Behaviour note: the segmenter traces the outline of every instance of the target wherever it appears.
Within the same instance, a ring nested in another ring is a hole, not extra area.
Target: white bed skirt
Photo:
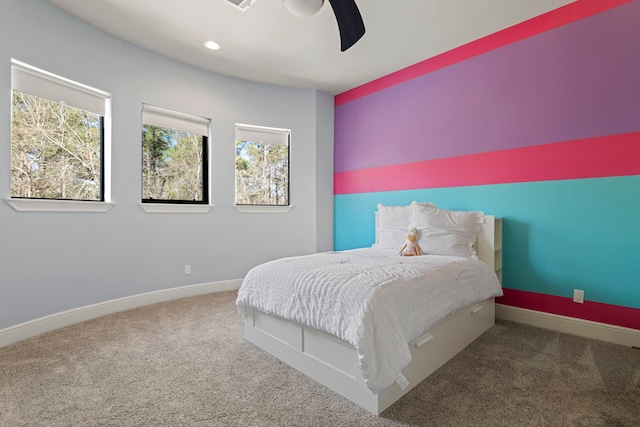
[[[244,325],[244,337],[248,340],[279,359],[372,413],[378,415],[495,324],[495,312],[494,297],[471,305],[453,314],[422,335],[411,344],[412,362],[401,372],[408,382],[402,389],[397,381],[376,395],[367,388],[359,369],[357,352],[354,347],[336,337],[291,321],[253,309],[247,310]]]

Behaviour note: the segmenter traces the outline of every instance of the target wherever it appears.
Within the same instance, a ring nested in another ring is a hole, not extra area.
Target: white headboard
[[[478,258],[490,266],[496,273],[502,284],[502,219],[491,215],[485,215],[485,222],[477,239],[476,246],[476,250]]]

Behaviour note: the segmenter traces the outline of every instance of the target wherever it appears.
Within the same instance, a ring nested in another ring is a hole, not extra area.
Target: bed
[[[408,206],[388,207],[380,204],[376,213],[376,240],[373,247],[285,258],[268,262],[252,269],[245,278],[238,292],[237,307],[244,320],[244,336],[247,340],[372,413],[378,415],[492,326],[495,318],[494,298],[503,294],[495,271],[496,235],[496,218],[477,211],[464,212],[438,209],[432,204],[414,202]],[[426,256],[401,257],[397,252],[409,227],[420,231],[419,244]]]

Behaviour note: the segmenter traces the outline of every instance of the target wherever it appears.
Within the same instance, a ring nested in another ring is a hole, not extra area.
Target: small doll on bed
[[[421,255],[420,249],[417,243],[416,244],[418,232],[416,228],[411,228],[407,236],[407,240],[403,246],[400,251],[400,256],[417,256]]]

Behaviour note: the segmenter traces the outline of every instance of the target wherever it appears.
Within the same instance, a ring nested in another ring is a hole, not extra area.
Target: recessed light
[[[208,40],[210,41],[206,41],[203,43],[206,48],[213,50],[218,50],[222,47],[219,44],[214,41]]]

